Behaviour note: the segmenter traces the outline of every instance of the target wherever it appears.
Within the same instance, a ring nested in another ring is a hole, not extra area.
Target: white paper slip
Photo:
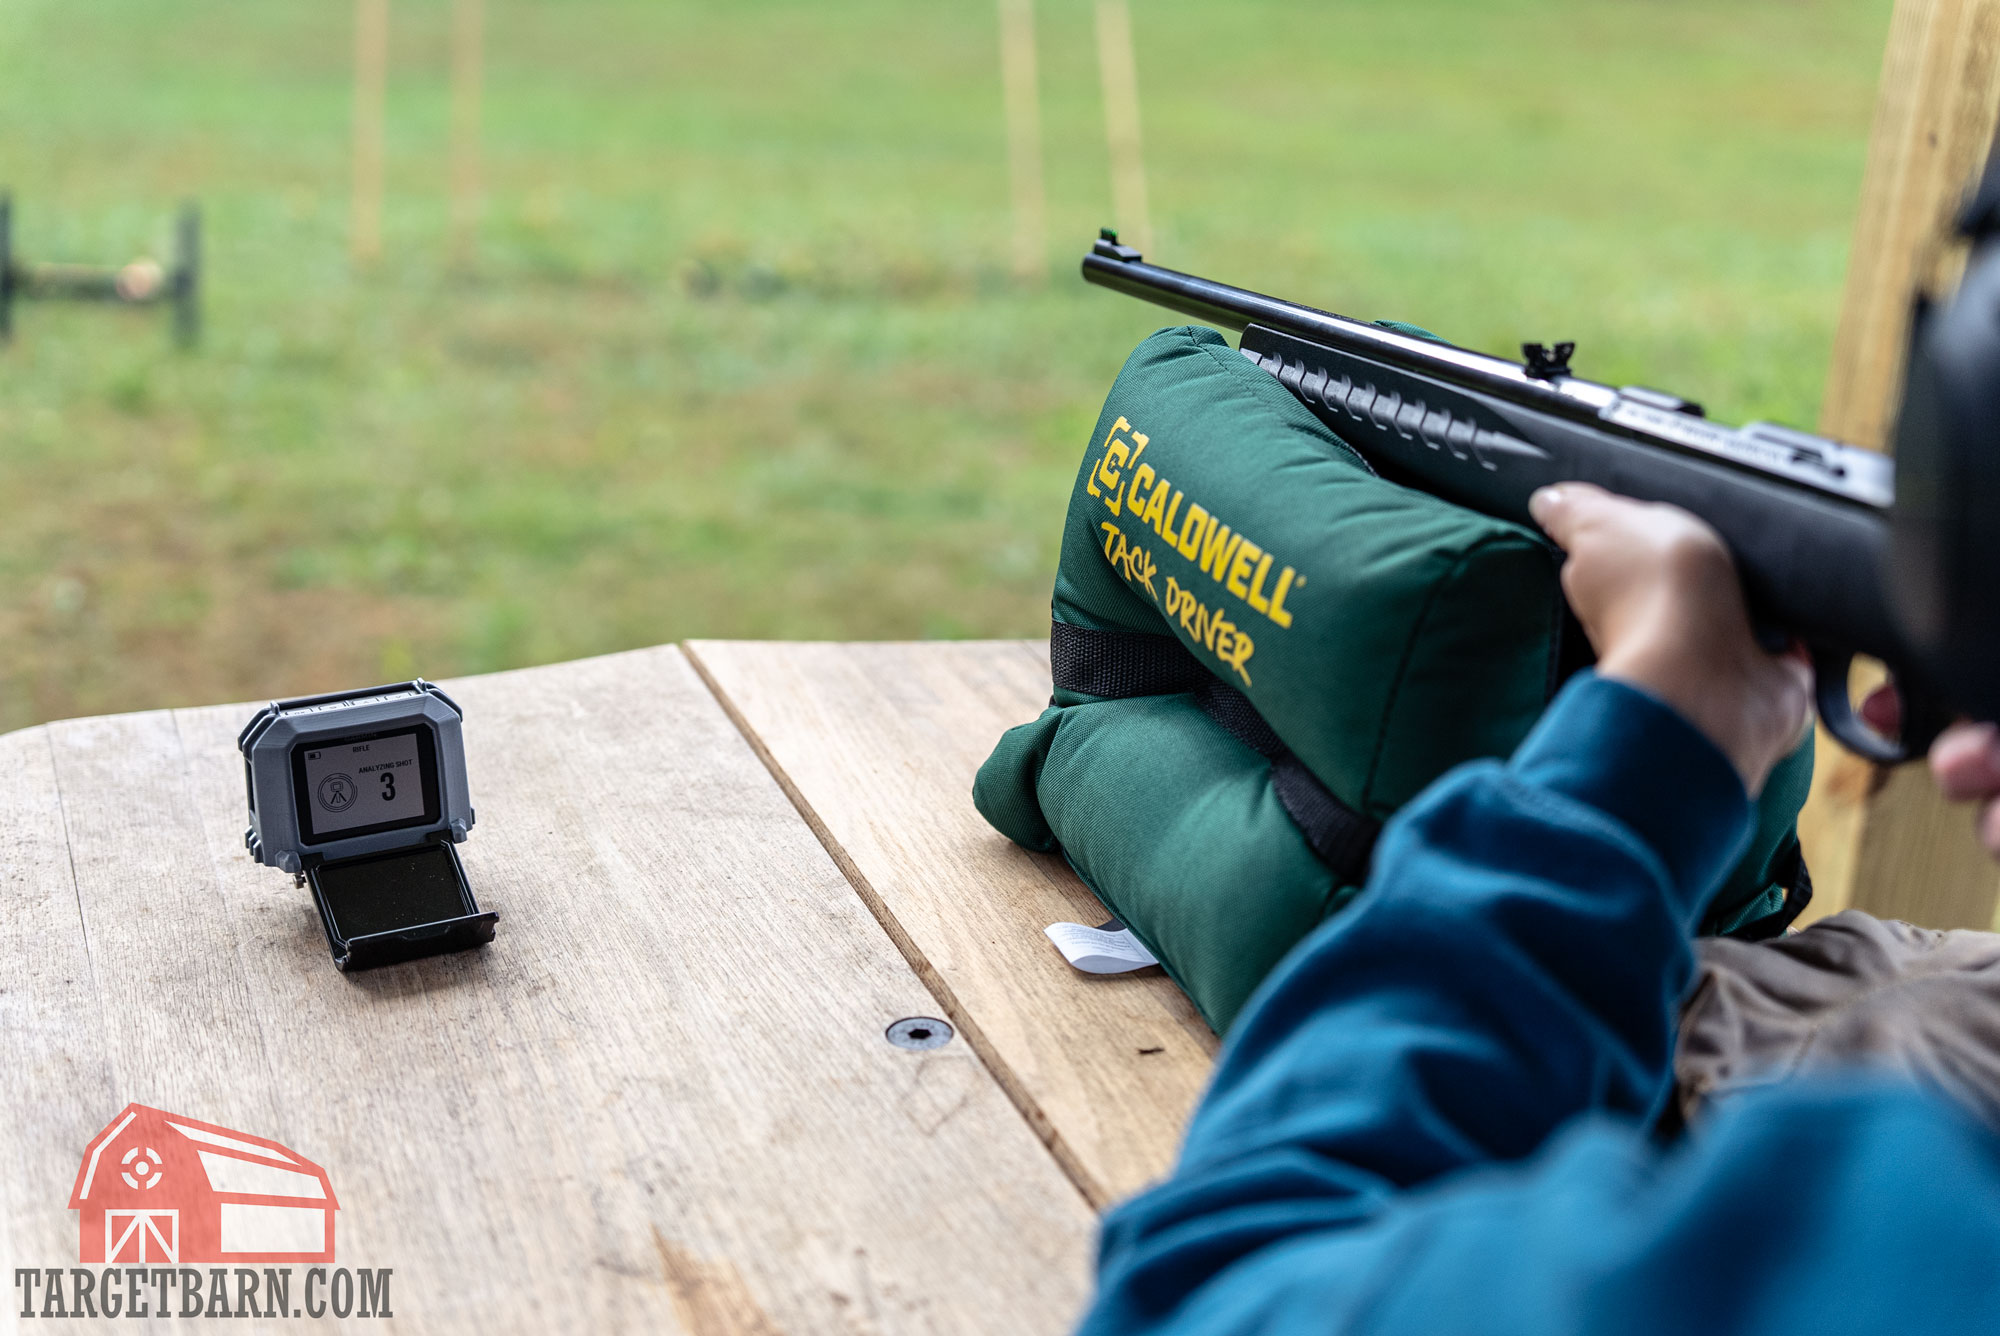
[[[1134,971],[1158,964],[1157,959],[1116,919],[1101,927],[1095,928],[1076,923],[1060,922],[1045,927],[1045,934],[1073,967],[1080,971],[1093,974],[1116,974]]]

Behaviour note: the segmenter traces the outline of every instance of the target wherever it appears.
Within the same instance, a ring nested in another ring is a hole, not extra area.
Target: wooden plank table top
[[[0,736],[0,1027],[10,1059],[0,1098],[0,1272],[78,1266],[78,1218],[67,1202],[86,1144],[130,1102],[277,1140],[325,1167],[339,1203],[336,1267],[392,1268],[390,1328],[492,1332],[582,1328],[719,1333],[1065,1330],[1085,1302],[1097,1209],[1165,1171],[1215,1040],[1159,972],[1106,979],[1073,973],[1040,935],[1047,922],[1102,914],[1064,865],[1008,845],[970,807],[971,774],[1002,729],[1033,717],[1048,694],[1045,650],[1028,643],[834,645],[707,642],[457,680],[477,827],[461,852],[481,907],[500,911],[498,938],[484,949],[347,976],[334,969],[309,895],[244,852],[244,773],[234,738],[254,707],[236,705],[65,721]],[[884,1030],[904,1017],[944,1017],[957,1036],[926,1052],[891,1046]]]
[[[1081,976],[1054,951],[1040,930],[1054,921],[1102,922],[1107,913],[1058,856],[1029,854],[987,826],[969,801],[974,774],[1003,730],[1035,718],[1048,701],[1050,676],[1046,642],[878,644],[691,642],[686,651],[918,971],[1093,1204],[1106,1206],[1165,1173],[1214,1055],[1216,1038],[1185,997],[1159,970],[1120,976]]]

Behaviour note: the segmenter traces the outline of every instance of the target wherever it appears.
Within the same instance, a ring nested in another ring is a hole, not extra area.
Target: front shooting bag
[[[1556,551],[1538,534],[1383,479],[1270,374],[1204,326],[1156,332],[1135,350],[1112,387],[1072,491],[1052,602],[1052,704],[1038,719],[1007,732],[976,777],[974,802],[993,827],[1031,850],[1061,850],[1079,877],[1161,962],[1219,1032],[1288,949],[1361,891],[1380,823],[1457,763],[1511,753],[1588,650],[1562,602]],[[1793,827],[1812,773],[1810,740],[1767,781],[1750,850],[1712,905],[1704,930],[1756,938],[1781,932],[1810,894]]]

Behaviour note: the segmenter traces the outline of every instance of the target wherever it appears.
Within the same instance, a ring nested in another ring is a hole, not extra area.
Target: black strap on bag
[[[1051,621],[1050,656],[1054,687],[1115,700],[1134,696],[1191,692],[1206,682],[1218,682],[1179,641],[1170,636],[1131,632],[1104,631]]]
[[[1342,802],[1290,751],[1242,693],[1211,674],[1178,639],[1166,635],[1093,629],[1052,621],[1049,652],[1055,688],[1111,699],[1164,694],[1191,694],[1199,708],[1233,737],[1269,760],[1276,797],[1315,854],[1344,886],[1364,883],[1380,825]]]
[[[1270,761],[1274,791],[1315,855],[1346,885],[1364,883],[1380,824],[1340,802],[1286,746],[1242,693],[1210,673],[1176,637],[1158,634],[1098,630],[1052,621],[1049,647],[1054,687],[1109,699],[1162,694],[1191,694],[1197,706],[1223,729]],[[1730,936],[1756,942],[1782,935],[1812,898],[1812,881],[1796,843],[1778,871],[1778,882],[1786,888],[1782,906],[1769,915],[1737,928]],[[1707,922],[1700,931],[1712,935],[1719,925]]]

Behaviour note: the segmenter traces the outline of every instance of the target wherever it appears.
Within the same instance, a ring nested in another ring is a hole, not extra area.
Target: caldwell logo
[[[79,1267],[16,1268],[21,1317],[371,1317],[389,1317],[389,1269],[308,1267],[294,1305],[293,1267],[262,1264],[332,1263],[338,1202],[325,1168],[277,1141],[134,1103],[128,1105],[85,1146],[68,1204],[77,1214]]]
[[[278,1142],[132,1103],[87,1145],[68,1206],[78,1212],[80,1263],[155,1263],[330,1262],[334,1257],[336,1200],[326,1170]]]

